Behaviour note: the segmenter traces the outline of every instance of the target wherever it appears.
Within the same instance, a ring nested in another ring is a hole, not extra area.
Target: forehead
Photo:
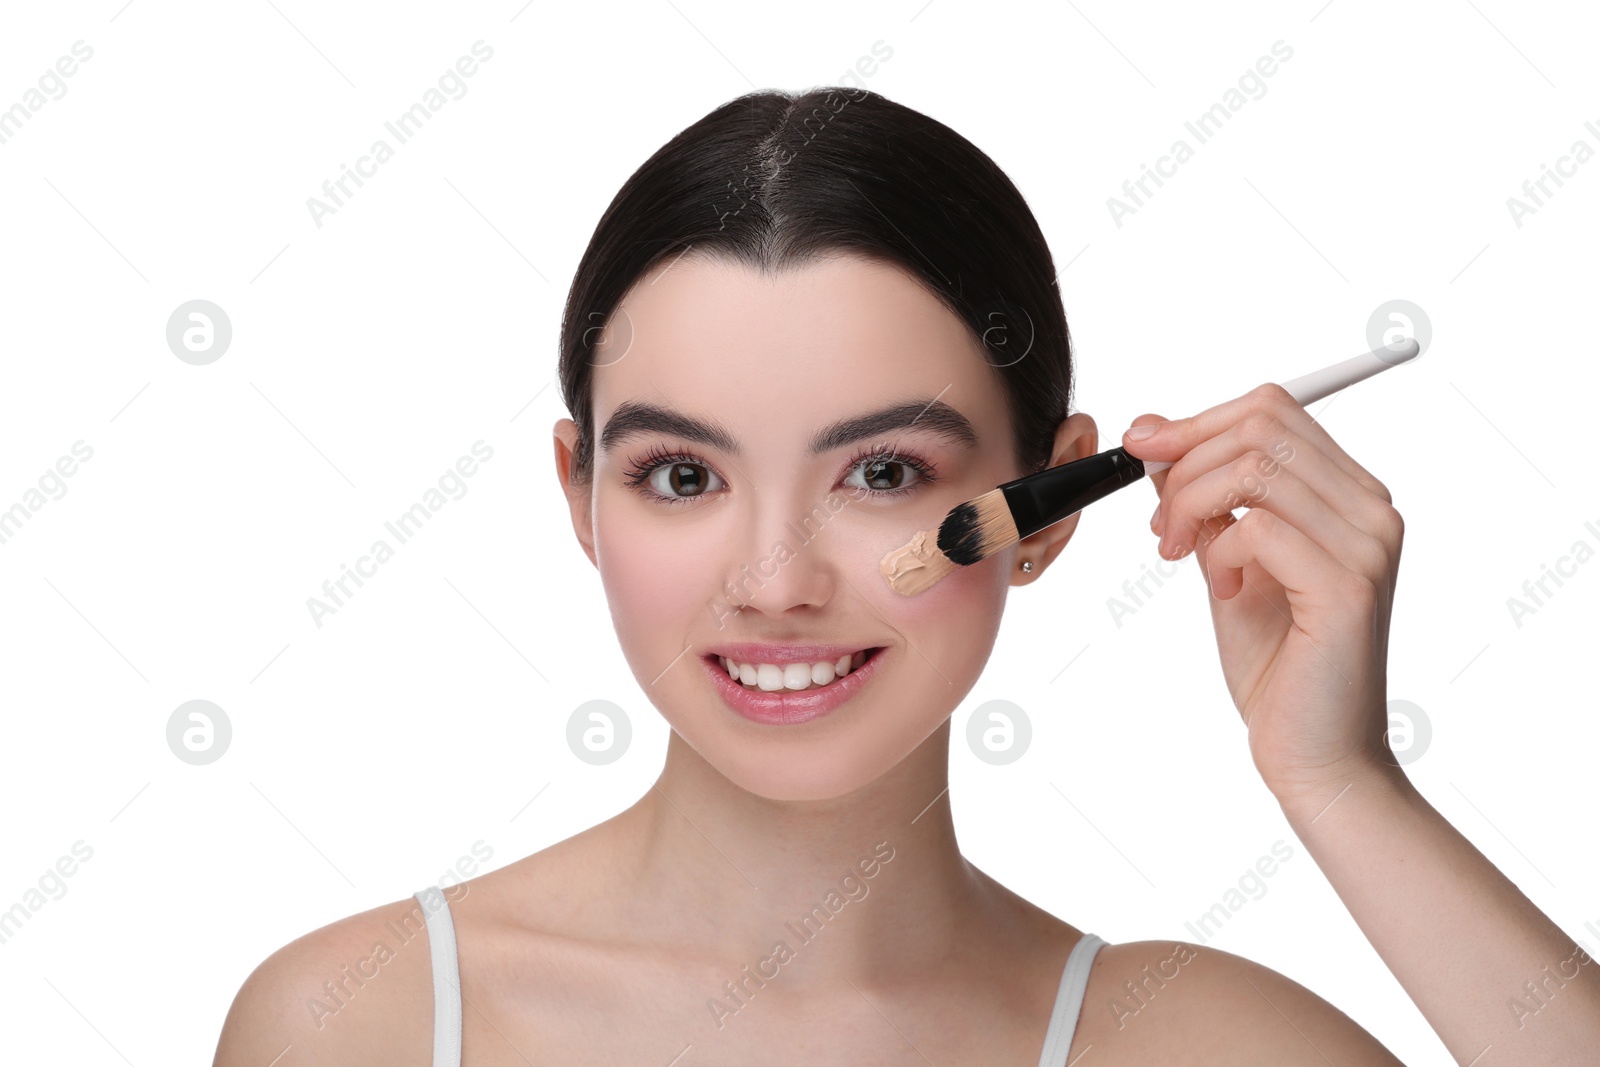
[[[969,329],[929,291],[894,264],[843,254],[770,276],[748,266],[691,254],[662,264],[640,279],[624,297],[594,352],[593,404],[596,424],[601,426],[622,402],[641,401],[715,418],[730,426],[804,426],[807,432],[842,415],[912,397],[937,398],[959,410],[978,428],[985,447],[1006,416],[1001,381]]]

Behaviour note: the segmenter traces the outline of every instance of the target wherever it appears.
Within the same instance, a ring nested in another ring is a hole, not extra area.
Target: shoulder
[[[1174,1056],[1190,1063],[1318,1064],[1401,1065],[1400,1061],[1354,1020],[1314,992],[1278,971],[1227,951],[1186,942],[1153,940],[1103,945],[1094,959],[1072,1048],[1073,1057],[1092,1044],[1100,1062],[1145,1062]]]
[[[413,896],[335,921],[282,946],[259,964],[239,989],[224,1022],[212,1067],[275,1063],[281,1067],[380,1061],[400,1067],[431,1065],[433,1005],[431,958],[423,908]]]

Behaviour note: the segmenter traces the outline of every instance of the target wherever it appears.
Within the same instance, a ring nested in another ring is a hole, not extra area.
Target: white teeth
[[[860,667],[866,659],[866,649],[853,654],[847,654],[832,662],[794,663],[785,665],[761,664],[734,661],[723,655],[717,659],[731,678],[747,686],[769,692],[781,690],[799,691],[824,686]]]

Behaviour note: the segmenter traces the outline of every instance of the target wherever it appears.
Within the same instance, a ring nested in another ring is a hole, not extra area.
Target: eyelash
[[[702,498],[705,494],[681,497],[660,494],[643,484],[662,466],[675,463],[711,467],[690,453],[671,451],[656,444],[627,471],[625,485],[653,500],[669,504],[688,504]],[[936,481],[938,476],[932,464],[916,454],[898,450],[884,443],[861,451],[848,462],[845,469],[847,474],[866,460],[902,463],[917,473],[919,479],[912,485],[889,490],[867,489],[870,495],[881,498],[892,498],[912,493],[925,484]]]

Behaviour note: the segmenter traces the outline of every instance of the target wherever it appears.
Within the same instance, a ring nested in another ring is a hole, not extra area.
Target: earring
[[[1031,560],[1024,560],[1021,564],[1021,570],[1025,573],[1031,573],[1033,569],[1033,564]]]

